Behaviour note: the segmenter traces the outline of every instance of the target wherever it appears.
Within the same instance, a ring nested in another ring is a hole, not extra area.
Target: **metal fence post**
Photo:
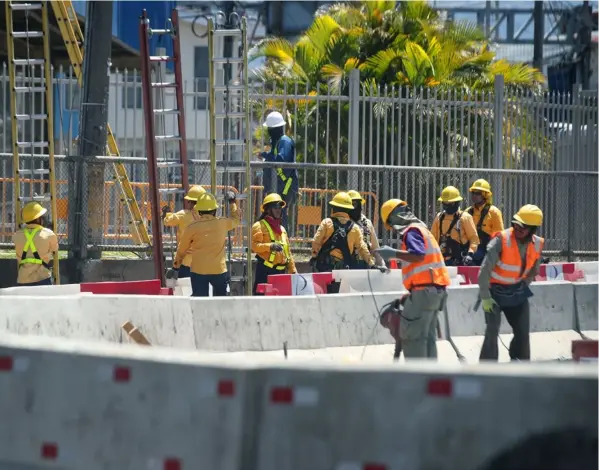
[[[567,157],[568,164],[565,169],[569,171],[579,171],[586,170],[585,166],[579,164],[582,159],[581,150],[581,132],[583,124],[582,116],[583,110],[581,105],[582,99],[581,95],[582,87],[580,84],[575,84],[573,88],[572,99],[572,124],[571,131],[573,147],[573,153]]]
[[[359,164],[359,126],[360,92],[360,73],[358,69],[351,69],[349,77],[349,136],[348,160],[348,164],[352,165]]]
[[[494,85],[494,144],[493,148],[494,154],[494,158],[490,160],[495,169],[503,169],[503,127],[504,105],[504,94],[505,92],[503,75],[496,75]],[[499,206],[503,203],[502,197],[503,189],[501,184],[502,180],[499,175],[493,178],[492,186],[495,204]]]

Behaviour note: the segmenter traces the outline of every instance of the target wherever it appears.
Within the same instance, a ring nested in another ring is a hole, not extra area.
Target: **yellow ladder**
[[[83,43],[84,39],[74,8],[71,1],[52,1],[51,4],[73,68],[80,87],[82,86]],[[122,163],[116,161],[113,165],[115,173],[115,179],[121,190],[122,195],[121,200],[127,207],[130,217],[130,230],[136,243],[143,244],[150,246],[151,242],[148,230],[145,224],[125,167]],[[109,125],[107,125],[107,151],[109,156],[119,157],[120,155],[116,140]]]
[[[46,2],[36,3],[16,2],[6,1],[5,7],[9,79],[11,91],[10,96],[13,160],[14,188],[14,210],[17,227],[22,224],[21,207],[29,201],[49,202],[52,226],[52,231],[57,232],[57,212],[53,114],[53,85],[50,57],[50,48],[48,32],[48,10]],[[15,58],[15,39],[25,41],[27,58]],[[55,252],[53,267],[55,284],[60,284],[59,267],[59,255]],[[29,24],[41,20],[41,31],[30,31]],[[43,51],[43,57],[32,57],[33,53],[40,50],[40,45]],[[45,174],[49,182],[49,193],[45,192],[47,184]],[[47,151],[47,169],[45,162],[46,158],[45,151]],[[16,31],[14,25],[21,25]],[[34,135],[41,129],[40,135]],[[29,149],[25,153],[20,149]],[[25,134],[29,129],[30,135]]]

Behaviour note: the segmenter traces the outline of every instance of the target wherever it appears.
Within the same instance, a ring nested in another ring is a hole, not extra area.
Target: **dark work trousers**
[[[296,219],[295,210],[296,212],[297,197],[298,197],[297,193],[292,190],[286,195],[282,197],[286,204],[285,208],[282,209],[281,224],[286,230],[290,234],[295,232],[291,229],[293,228],[288,225],[290,224],[292,225]]]
[[[229,276],[228,272],[212,275],[203,275],[191,272],[190,279],[191,277],[192,297],[209,297],[209,285],[212,285],[213,291],[213,297],[222,296],[227,296],[227,288],[229,284]]]
[[[285,274],[286,270],[279,270],[265,266],[263,258],[258,258],[257,260],[255,272],[254,276],[253,293],[254,296],[262,296],[265,294],[257,293],[256,291],[258,284],[266,283],[269,275],[281,274]]]
[[[530,340],[529,336],[530,326],[530,319],[529,302],[527,300],[519,306],[500,309],[497,305],[491,313],[485,312],[485,317],[486,325],[485,336],[480,355],[480,360],[498,361],[499,352],[498,347],[498,338],[501,322],[501,312],[503,312],[507,320],[513,331],[513,337],[510,343],[509,350],[509,355],[512,361],[519,360],[530,360]]]
[[[189,278],[191,273],[190,268],[189,266],[181,265],[179,269],[178,278],[181,279],[185,278]]]
[[[22,287],[29,286],[38,286],[53,285],[52,279],[51,277],[40,281],[29,283],[17,283],[17,286],[24,286]]]

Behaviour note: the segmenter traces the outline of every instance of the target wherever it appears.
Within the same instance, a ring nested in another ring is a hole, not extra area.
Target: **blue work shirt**
[[[419,230],[408,230],[403,236],[406,246],[406,251],[412,254],[421,255],[425,255],[425,248],[424,239],[422,235]]]
[[[283,134],[276,143],[271,141],[271,151],[261,153],[267,163],[268,162],[295,163],[295,142],[288,136]],[[298,174],[296,169],[280,168],[285,178],[285,182],[277,173],[277,187],[276,192],[285,199],[285,189],[287,185],[287,179],[291,178],[292,180],[287,193],[297,193],[299,188],[298,181]],[[272,171],[276,171],[276,169],[268,168],[264,168],[263,175],[264,194],[268,194],[271,190],[270,184]]]

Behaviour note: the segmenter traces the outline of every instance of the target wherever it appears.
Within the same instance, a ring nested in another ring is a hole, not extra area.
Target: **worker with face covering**
[[[534,205],[525,205],[513,216],[512,227],[494,235],[487,246],[487,252],[481,267],[478,280],[481,303],[485,314],[486,328],[484,340],[480,355],[480,360],[498,361],[498,338],[500,327],[502,310],[513,331],[513,338],[508,349],[511,360],[530,360],[530,342],[529,338],[530,324],[529,298],[533,295],[528,286],[535,278],[539,270],[544,239],[534,234],[542,224],[543,216],[541,209]]]
[[[464,265],[468,266],[473,264],[473,255],[476,251],[479,243],[477,232],[472,217],[469,213],[460,210],[460,204],[463,199],[460,194],[459,190],[453,186],[448,186],[444,188],[438,201],[442,203],[443,210],[436,216],[431,227],[431,232],[439,245],[447,266],[460,266]]]
[[[206,192],[202,186],[197,185],[191,187],[185,197],[183,202],[184,208],[176,213],[170,213],[167,206],[162,206],[162,216],[163,224],[168,227],[177,227],[177,240],[180,241],[183,232],[191,223],[198,221],[200,217],[198,212],[193,209],[199,197]],[[190,277],[190,266],[193,252],[189,251],[183,260],[179,269],[178,278],[186,278]]]
[[[285,129],[287,124],[281,113],[275,111],[269,113],[263,125],[264,128],[267,128],[271,143],[271,148],[270,152],[262,152],[259,156],[267,162],[295,163],[295,143],[292,138],[285,134]],[[289,231],[288,219],[288,215],[293,214],[297,200],[298,190],[299,190],[297,169],[291,168],[280,167],[275,169],[277,177],[277,186],[274,191],[280,195],[287,205],[283,208],[282,225]],[[270,181],[271,175],[270,169],[265,168],[263,175],[264,194],[273,193]]]
[[[271,193],[264,198],[261,208],[262,213],[259,219],[252,227],[252,250],[256,255],[256,266],[253,289],[253,295],[263,295],[256,292],[258,284],[266,283],[269,275],[289,273],[293,274],[298,273],[291,253],[289,240],[286,230],[281,224],[282,213],[285,203],[279,194]]]
[[[403,283],[409,293],[403,300],[404,309],[400,323],[399,336],[406,360],[414,358],[437,358],[436,340],[437,336],[438,312],[444,308],[447,296],[446,289],[450,284],[450,278],[439,245],[423,222],[414,215],[406,202],[399,199],[392,199],[381,205],[381,217],[387,228],[395,230],[401,237],[401,246],[399,251],[386,245],[376,250],[384,259],[400,259]]]
[[[369,251],[374,255],[375,261],[378,266],[384,267],[385,263],[378,253],[372,251],[380,247],[376,232],[372,223],[363,213],[363,205],[366,201],[362,197],[359,192],[351,189],[348,193],[352,200],[354,210],[350,213],[350,217],[360,228],[362,230],[364,242],[365,242]],[[357,259],[357,265],[359,269],[367,269],[368,267],[367,263],[361,259]]]
[[[497,232],[504,230],[503,217],[500,209],[492,204],[492,194],[490,185],[485,179],[477,179],[469,189],[471,196],[472,205],[465,210],[472,216],[480,242],[476,251],[473,256],[474,265],[480,266],[485,255],[488,244],[492,235]]]
[[[13,238],[15,246],[18,267],[17,286],[29,286],[52,285],[52,269],[51,262],[54,256],[58,251],[58,242],[56,234],[51,230],[44,227],[47,210],[36,202],[29,202],[22,208],[21,219],[26,225],[14,233]]]

